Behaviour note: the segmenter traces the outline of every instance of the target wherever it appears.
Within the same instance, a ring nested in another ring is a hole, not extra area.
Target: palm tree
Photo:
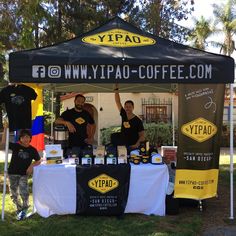
[[[217,43],[213,43],[214,46],[219,47],[220,47],[220,53],[222,53],[229,56],[234,52],[235,48],[235,42],[233,38],[233,37],[236,32],[236,1],[234,0],[228,0],[225,5],[223,4],[221,5],[213,4],[213,9],[214,7],[213,13],[215,17],[216,22],[214,23],[221,25],[220,29],[216,30],[217,33],[223,33],[224,35],[224,40],[222,43],[218,42]]]
[[[195,22],[195,27],[192,29],[191,30],[188,40],[192,42],[192,46],[197,48],[200,49],[205,50],[205,48],[207,44],[206,40],[214,31],[214,27],[212,23],[212,20],[207,20],[202,15],[198,21],[196,18],[193,18],[194,24]]]

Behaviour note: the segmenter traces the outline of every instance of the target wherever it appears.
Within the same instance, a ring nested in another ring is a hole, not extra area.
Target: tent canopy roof
[[[74,92],[79,93],[77,92],[86,93],[98,93],[96,92],[104,93],[108,93],[113,92],[114,86],[114,84],[109,83],[86,83],[80,84],[76,83],[70,84],[72,83],[63,83],[57,84],[53,83],[49,84],[45,83],[47,84],[40,84],[45,88],[51,90],[55,92],[63,92],[67,93]],[[132,92],[143,93],[172,93],[177,91],[177,84],[144,84],[134,83],[132,84],[119,84],[119,92],[122,93],[128,93]]]
[[[10,54],[9,63],[9,73],[10,81],[16,83],[22,82],[27,83],[50,83],[54,87],[56,91],[62,91],[110,92],[114,83],[126,84],[127,92],[134,91],[150,92],[157,89],[172,91],[174,87],[170,84],[177,83],[233,83],[234,79],[234,60],[230,57],[211,53],[185,46],[153,35],[145,32],[137,28],[118,17],[117,16],[103,25],[80,36],[67,41],[50,46],[35,49],[16,52]]]

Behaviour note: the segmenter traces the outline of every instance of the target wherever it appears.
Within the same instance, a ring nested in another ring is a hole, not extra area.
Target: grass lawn
[[[121,220],[115,217],[88,217],[72,215],[58,216],[52,216],[45,219],[36,214],[29,218],[23,221],[16,221],[13,208],[8,194],[6,200],[5,221],[0,223],[0,236],[19,235],[40,235],[44,236],[49,235],[62,235],[60,236],[69,235],[94,236],[116,236],[120,235],[124,236],[133,235],[150,235],[154,236],[161,235],[197,235],[194,233],[199,231],[201,227],[201,218],[199,213],[196,209],[196,215],[183,220],[170,217],[164,217],[126,214]]]
[[[0,221],[0,236],[21,235],[43,236],[50,235],[50,236],[57,235],[70,235],[93,236],[116,236],[120,235],[125,236],[133,236],[131,235],[140,236],[163,236],[176,235],[174,236],[200,235],[205,219],[202,212],[201,212],[195,207],[190,210],[180,210],[179,215],[161,217],[157,216],[149,216],[138,214],[125,214],[123,218],[111,217],[90,217],[72,215],[56,216],[52,216],[48,218],[43,218],[36,214],[23,221],[16,221],[15,216],[15,210],[10,199],[9,194],[7,194],[5,204],[5,221]],[[224,185],[229,186],[228,167],[222,166],[220,173],[220,178],[219,183]],[[4,164],[0,162],[1,192],[2,192],[3,174]],[[211,214],[214,218],[214,206],[213,209],[207,209],[207,211],[212,210]],[[2,193],[0,199],[1,203],[1,212],[2,210]],[[32,195],[31,197],[31,206],[32,204]]]
[[[230,156],[229,156],[227,152],[227,154],[223,153],[222,153],[220,157],[220,162],[219,160],[220,165],[226,165],[230,164]],[[233,162],[235,165],[236,163],[236,155],[234,155]]]

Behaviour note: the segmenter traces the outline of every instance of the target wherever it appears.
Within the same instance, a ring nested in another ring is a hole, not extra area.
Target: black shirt
[[[124,108],[121,108],[120,114],[122,118],[121,130],[122,136],[124,139],[126,145],[134,145],[137,141],[139,138],[139,132],[143,131],[144,129],[143,124],[140,118],[136,116],[129,120],[125,111]]]
[[[32,146],[26,147],[23,146],[18,143],[11,143],[10,141],[9,145],[9,149],[13,150],[12,151],[12,155],[8,170],[8,174],[22,175],[26,175],[26,171],[31,164],[33,159],[34,160],[36,161],[40,160],[40,157],[37,150],[33,147]]]
[[[9,127],[10,131],[13,131],[19,129],[31,129],[32,123],[32,119],[31,121],[32,116],[31,105],[31,100],[35,100],[37,96],[37,93],[30,87],[23,85],[9,85],[1,90],[0,95],[0,103],[5,103],[5,105],[9,121]]]
[[[70,147],[77,146],[79,147],[87,145],[86,144],[84,140],[87,138],[87,124],[93,124],[95,123],[94,120],[91,115],[87,111],[83,110],[80,112],[76,111],[75,108],[73,108],[68,110],[67,110],[62,113],[61,116],[65,121],[67,121],[71,122],[74,126],[76,130],[76,132],[74,133],[69,133],[69,145]]]

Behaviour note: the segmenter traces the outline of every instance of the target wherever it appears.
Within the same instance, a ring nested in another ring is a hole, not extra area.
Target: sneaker
[[[16,213],[17,216],[21,211],[22,210],[17,210]]]
[[[27,211],[23,210],[17,215],[17,219],[18,221],[23,220],[26,218],[26,212]]]
[[[16,220],[20,221],[18,220],[20,220],[21,211],[19,212],[18,210],[16,213]]]

